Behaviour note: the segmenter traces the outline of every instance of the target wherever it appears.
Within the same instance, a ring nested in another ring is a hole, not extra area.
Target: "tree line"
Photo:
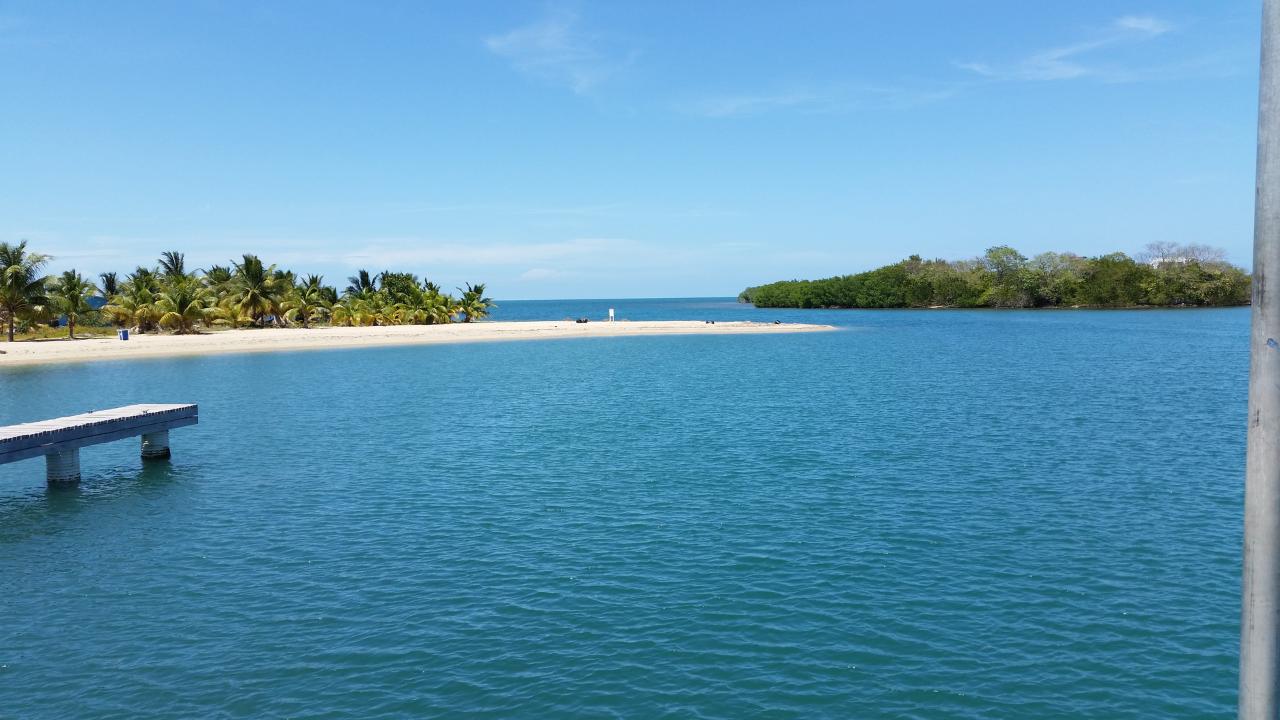
[[[919,308],[923,307],[988,308],[1188,306],[1241,306],[1250,303],[1251,278],[1243,269],[1228,263],[1222,250],[1201,245],[1153,243],[1134,259],[1121,252],[1087,258],[1071,253],[1046,252],[1029,259],[1010,246],[992,247],[980,258],[959,261],[925,260],[916,255],[897,263],[866,272],[823,279],[782,281],[745,289],[738,300],[760,307],[810,308]]]
[[[98,323],[130,328],[139,333],[167,330],[181,335],[212,327],[308,326],[324,323],[341,326],[362,326],[470,322],[487,317],[494,303],[485,294],[485,284],[467,284],[456,297],[442,291],[440,286],[411,273],[386,271],[375,274],[360,269],[341,293],[318,275],[297,276],[293,271],[266,264],[256,255],[244,254],[238,262],[189,271],[182,252],[165,251],[154,267],[139,267],[122,277],[116,272],[101,273],[95,283],[73,269],[52,277],[42,274],[51,257],[28,249],[26,242],[0,243],[0,318],[12,343],[16,331],[65,317],[70,338],[74,338],[77,324]]]

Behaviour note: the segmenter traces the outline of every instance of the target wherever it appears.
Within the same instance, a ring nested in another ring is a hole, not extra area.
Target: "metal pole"
[[[1280,278],[1280,0],[1263,0],[1263,7],[1252,301],[1251,354],[1246,468],[1239,696],[1240,720],[1276,720],[1280,709],[1280,646],[1277,634],[1280,630],[1280,287],[1269,289],[1270,277]]]

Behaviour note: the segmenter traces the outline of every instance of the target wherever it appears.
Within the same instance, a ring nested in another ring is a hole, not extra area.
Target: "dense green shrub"
[[[1029,259],[1007,246],[992,247],[982,258],[962,261],[922,260],[919,256],[863,273],[813,281],[803,280],[782,281],[745,289],[738,299],[762,307],[830,308],[975,307],[1045,307],[1224,306],[1249,304],[1251,279],[1243,269],[1225,262],[1221,251],[1194,245],[1183,247],[1161,244],[1139,261],[1119,252],[1088,259],[1071,253],[1045,253]]]

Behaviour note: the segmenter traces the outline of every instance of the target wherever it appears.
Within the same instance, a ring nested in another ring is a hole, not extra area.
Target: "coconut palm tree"
[[[398,324],[396,317],[396,307],[384,292],[373,292],[363,299],[369,324],[376,326],[385,326]]]
[[[432,311],[434,299],[429,293],[417,285],[413,285],[402,290],[403,299],[394,305],[393,320],[399,324],[432,324]]]
[[[454,316],[458,311],[458,306],[453,297],[440,292],[440,285],[425,279],[421,284],[421,302],[425,309],[425,319],[420,321],[426,324],[446,324],[452,322]]]
[[[156,305],[156,296],[159,290],[153,281],[154,277],[145,273],[141,274],[136,272],[130,275],[130,279],[120,286],[120,290],[103,309],[118,325],[126,327],[132,326],[140,333],[144,333],[153,328],[159,317],[159,311]]]
[[[295,273],[291,270],[275,269],[272,273],[272,277],[277,286],[286,291],[297,284]]]
[[[487,317],[490,309],[495,306],[491,299],[484,296],[485,284],[473,284],[467,283],[465,290],[459,288],[461,295],[458,305],[458,310],[463,316],[463,322],[468,323]]]
[[[99,275],[100,282],[99,287],[101,296],[109,301],[111,297],[119,292],[118,281],[118,277],[116,272],[104,272]]]
[[[16,320],[20,317],[40,313],[47,302],[45,291],[46,278],[39,273],[50,258],[45,255],[27,251],[26,240],[16,244],[0,243],[0,316],[7,320],[8,342],[14,342]]]
[[[186,277],[185,264],[185,257],[183,253],[175,251],[166,251],[161,254],[159,262],[161,272],[166,278],[171,279]]]
[[[230,282],[233,275],[231,268],[226,266],[214,265],[203,271],[204,279],[207,285],[211,288],[215,288],[225,285]]]
[[[155,305],[158,315],[158,321],[161,326],[176,328],[175,333],[180,334],[194,332],[196,324],[206,320],[211,298],[210,290],[194,278],[186,277],[167,283],[165,288],[157,297]]]
[[[265,267],[257,256],[250,254],[243,254],[241,263],[233,263],[235,270],[228,286],[228,293],[224,301],[234,311],[237,318],[248,320],[254,324],[263,325],[268,315],[275,315],[278,321],[281,315],[279,304],[282,293],[273,275],[275,266]]]
[[[137,266],[134,271],[126,276],[127,282],[132,284],[139,288],[144,288],[154,293],[159,291],[161,283],[156,271],[142,266]]]
[[[73,340],[77,321],[81,316],[94,312],[94,308],[89,303],[89,299],[95,295],[97,288],[85,278],[73,269],[63,272],[61,276],[49,283],[50,304],[57,311],[68,318],[68,338]]]
[[[294,286],[282,304],[286,316],[289,320],[300,322],[303,328],[308,328],[311,321],[322,318],[328,313],[331,305],[328,296],[332,289],[324,287],[322,275],[308,275],[302,283]]]
[[[367,302],[353,295],[348,295],[332,306],[331,314],[332,324],[351,327],[373,325],[373,317],[369,311]]]
[[[211,309],[212,314],[227,315],[226,319],[230,320],[231,314],[225,307],[225,300],[228,294],[232,275],[232,270],[228,266],[213,265],[207,269],[200,271],[205,285],[210,291],[210,298],[213,305]]]
[[[162,278],[154,269],[138,266],[126,276],[126,280],[121,289],[123,305],[114,302],[103,308],[119,322],[133,327],[137,333],[144,333],[155,329],[159,314],[155,305],[156,297],[163,288]],[[128,308],[127,314],[112,310],[111,305]]]
[[[348,278],[349,285],[344,291],[345,294],[352,295],[362,298],[366,298],[378,291],[378,281],[377,277],[373,276],[365,269],[359,269],[357,274]]]
[[[452,296],[445,294],[437,294],[433,295],[431,316],[432,320],[432,324],[448,324],[453,322],[455,317],[459,311],[459,307],[457,302]]]

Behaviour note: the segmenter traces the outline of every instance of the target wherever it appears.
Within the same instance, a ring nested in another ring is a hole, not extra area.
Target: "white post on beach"
[[[614,322],[615,316],[615,312],[613,308],[610,308],[608,312],[608,316],[609,322]]]
[[[1264,0],[1263,7],[1252,299],[1251,353],[1245,491],[1239,696],[1238,717],[1242,720],[1275,720],[1280,709],[1280,575],[1280,286],[1273,290],[1268,286],[1272,275],[1280,276],[1280,0]]]

